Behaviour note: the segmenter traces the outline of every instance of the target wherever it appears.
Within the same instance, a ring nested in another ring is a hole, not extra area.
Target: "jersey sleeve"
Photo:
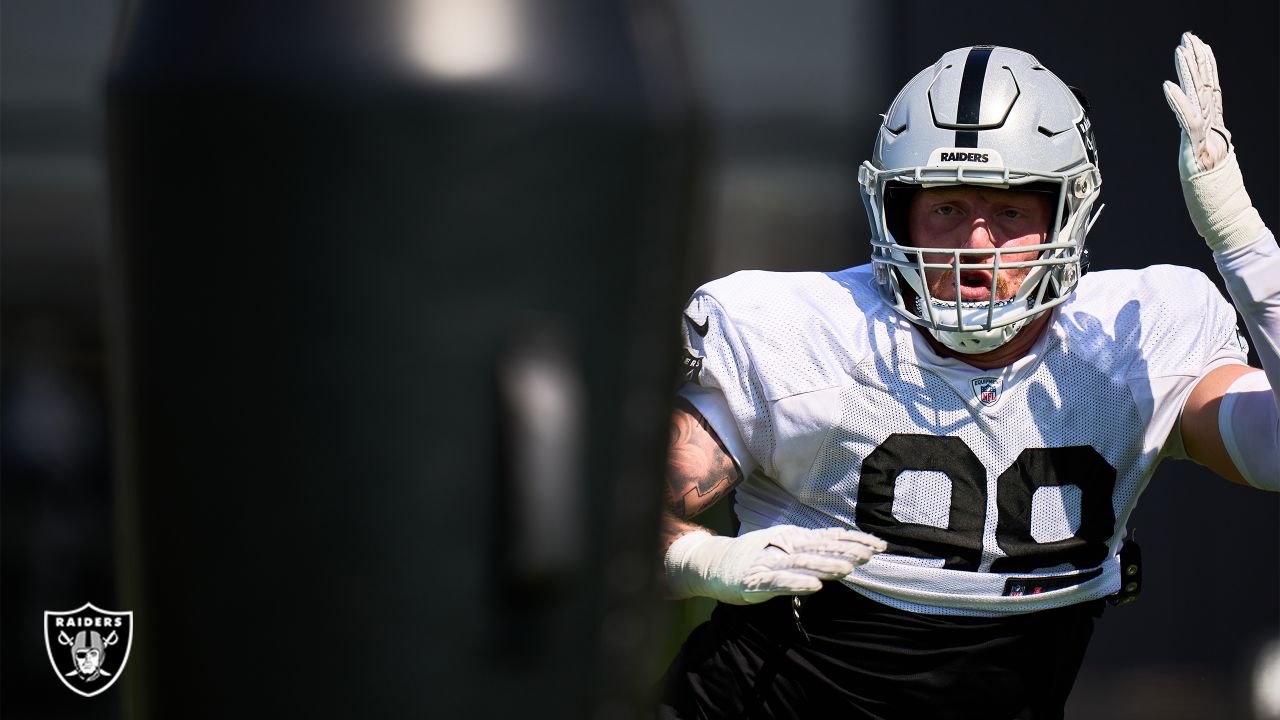
[[[1152,323],[1148,352],[1143,353],[1149,363],[1144,372],[1145,378],[1133,378],[1131,385],[1141,402],[1150,402],[1152,409],[1152,428],[1154,439],[1160,439],[1162,458],[1187,459],[1181,438],[1180,419],[1182,409],[1198,381],[1211,371],[1223,365],[1247,363],[1247,345],[1238,329],[1234,308],[1203,273],[1178,267],[1174,281],[1181,290],[1161,307],[1161,316]]]
[[[698,290],[685,308],[683,323],[685,382],[677,393],[692,404],[704,417],[733,457],[744,477],[759,468],[770,474],[774,439],[768,403],[748,349],[735,328],[729,314],[718,301],[704,290]]]

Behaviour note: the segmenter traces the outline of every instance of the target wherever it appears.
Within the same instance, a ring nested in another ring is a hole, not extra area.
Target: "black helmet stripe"
[[[985,45],[971,48],[965,62],[960,89],[956,118],[957,124],[979,124],[981,101],[986,70],[993,46]],[[977,148],[977,130],[958,130],[956,134],[955,147]]]

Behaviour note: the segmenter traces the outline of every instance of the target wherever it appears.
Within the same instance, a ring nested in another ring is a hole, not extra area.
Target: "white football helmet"
[[[872,258],[876,281],[886,303],[955,351],[974,355],[1001,347],[1035,317],[1067,299],[1087,266],[1084,241],[1102,207],[1093,210],[1101,185],[1096,145],[1082,97],[1025,52],[1003,47],[977,46],[950,51],[918,74],[902,89],[883,119],[871,158],[859,168],[859,184],[872,232]],[[911,188],[969,185],[1051,192],[1056,200],[1055,218],[1043,244],[1003,249],[930,249],[930,254],[949,253],[949,262],[925,263],[923,253],[911,246],[906,221]],[[925,270],[954,269],[957,299],[962,270],[986,270],[992,274],[991,299],[975,302],[938,300],[929,293]],[[995,282],[1001,268],[1032,267],[1014,297],[997,300]],[[1035,261],[1003,261],[1003,255],[1039,252]]]

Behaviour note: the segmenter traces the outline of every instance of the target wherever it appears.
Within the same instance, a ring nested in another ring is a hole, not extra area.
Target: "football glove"
[[[1175,70],[1179,83],[1164,81],[1163,88],[1166,99],[1182,129],[1179,167],[1184,196],[1193,224],[1212,250],[1225,253],[1258,240],[1265,227],[1247,194],[1231,142],[1231,135],[1223,123],[1222,94],[1215,59],[1211,48],[1192,33],[1186,32],[1175,50]]]
[[[807,529],[785,524],[755,531],[733,538],[714,535],[701,531],[680,536],[670,547],[665,557],[666,576],[673,595],[678,598],[703,596],[738,605],[759,603],[781,595],[806,595],[821,589],[823,580],[838,580],[886,549],[885,542],[869,534],[841,528]]]

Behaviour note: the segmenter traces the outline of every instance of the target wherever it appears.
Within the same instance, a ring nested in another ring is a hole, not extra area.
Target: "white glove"
[[[759,603],[781,595],[805,595],[821,590],[823,580],[838,580],[886,549],[885,542],[869,534],[840,528],[808,529],[787,525],[760,529],[735,538],[712,535],[701,531],[680,536],[669,548],[664,561],[669,585],[675,597],[705,596],[736,605]]]
[[[1181,43],[1175,50],[1175,70],[1180,84],[1164,81],[1163,86],[1166,99],[1182,129],[1179,168],[1184,196],[1192,222],[1213,251],[1224,252],[1252,243],[1260,237],[1265,227],[1247,194],[1231,142],[1231,135],[1223,123],[1221,86],[1218,77],[1216,61],[1210,47],[1188,31],[1182,35]]]

